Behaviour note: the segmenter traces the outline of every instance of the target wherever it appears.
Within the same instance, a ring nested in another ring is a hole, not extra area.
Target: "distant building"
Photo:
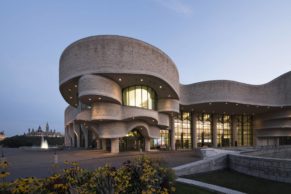
[[[27,131],[27,133],[24,133],[24,135],[29,136],[36,136],[53,137],[63,137],[63,136],[60,132],[56,132],[56,130],[49,129],[49,125],[50,124],[46,123],[45,130],[42,130],[42,128],[40,125],[36,131],[35,132],[34,128],[30,129],[30,127]]]
[[[5,135],[4,131],[1,131],[0,134],[0,141],[4,140],[6,138]]]

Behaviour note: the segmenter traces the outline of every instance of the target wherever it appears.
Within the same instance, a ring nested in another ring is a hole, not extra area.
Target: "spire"
[[[49,125],[47,121],[46,126],[45,130],[46,128],[46,132],[49,132]]]

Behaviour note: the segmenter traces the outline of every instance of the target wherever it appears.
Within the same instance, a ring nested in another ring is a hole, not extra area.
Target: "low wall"
[[[289,183],[291,183],[291,160],[289,159],[283,159],[259,157],[242,155],[234,154],[229,154],[228,156],[228,160],[229,168],[241,173],[247,174],[253,176],[271,180]]]
[[[200,173],[217,170],[227,168],[227,154],[223,154],[225,153],[212,157],[201,160],[187,164],[173,168],[177,176],[180,176],[193,174]]]

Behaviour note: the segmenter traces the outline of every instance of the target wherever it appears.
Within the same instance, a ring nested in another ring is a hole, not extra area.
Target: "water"
[[[46,141],[42,135],[41,142],[41,149],[48,149],[49,148],[47,140]]]

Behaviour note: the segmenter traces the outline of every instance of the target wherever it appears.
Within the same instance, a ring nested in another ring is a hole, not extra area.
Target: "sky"
[[[68,45],[77,40],[88,36],[106,34],[113,34],[127,36],[142,40],[163,50],[175,63],[179,71],[181,84],[187,84],[210,80],[233,80],[250,84],[263,84],[291,70],[291,0],[284,0],[190,0],[86,0],[82,1],[62,0],[52,0],[48,1],[30,0],[21,1],[11,0],[0,0],[0,131],[4,130],[7,136],[22,134],[29,128],[36,129],[40,124],[43,128],[47,121],[52,129],[64,132],[64,111],[67,105],[59,91],[58,78],[59,60],[61,53]]]

